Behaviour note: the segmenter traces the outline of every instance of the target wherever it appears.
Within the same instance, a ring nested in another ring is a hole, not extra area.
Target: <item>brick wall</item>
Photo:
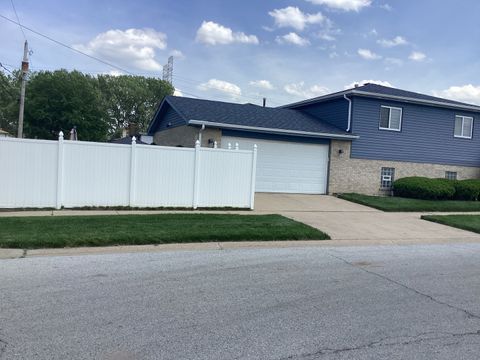
[[[395,168],[395,179],[412,176],[422,176],[434,178],[445,178],[445,171],[450,171],[457,172],[458,179],[480,178],[480,168],[476,167],[471,167],[407,162],[380,160],[350,159],[351,141],[347,141],[331,140],[330,166],[329,181],[329,194],[353,192],[364,194],[377,195],[385,194],[386,192],[380,189],[381,167],[390,167]],[[342,153],[338,152],[342,149]]]

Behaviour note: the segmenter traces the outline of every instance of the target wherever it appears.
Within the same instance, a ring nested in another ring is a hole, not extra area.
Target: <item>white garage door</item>
[[[230,142],[233,148],[235,143],[239,144],[240,149],[253,149],[254,144],[258,145],[256,180],[256,192],[263,192],[326,194],[328,163],[328,145],[322,144],[309,144],[279,141],[261,140],[248,138],[222,137],[222,147],[227,148]]]

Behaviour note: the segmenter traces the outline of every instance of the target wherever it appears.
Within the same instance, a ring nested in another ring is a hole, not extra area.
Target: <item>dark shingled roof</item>
[[[369,93],[374,97],[382,97],[395,99],[395,97],[400,98],[398,101],[406,101],[423,103],[428,102],[436,102],[431,106],[449,106],[458,107],[480,112],[480,106],[432,96],[385,86],[371,83],[364,84],[365,85],[334,93],[325,95],[310,99],[282,106],[282,108],[297,108],[309,104],[323,101],[334,98],[341,97],[345,95],[359,95],[368,96]]]
[[[302,112],[289,109],[264,107],[251,104],[240,104],[206,100],[183,97],[167,96],[166,101],[184,118],[187,123],[190,120],[204,121],[234,125],[276,129],[330,134],[347,135],[351,135],[343,130],[329,124]],[[152,123],[151,131],[156,125]]]
[[[131,136],[127,136],[125,137],[111,140],[110,143],[123,144],[131,144],[132,142],[132,138]],[[136,144],[148,145],[148,144],[140,140],[140,136],[136,136]]]
[[[469,104],[447,99],[431,96],[410,91],[403,90],[391,87],[388,87],[376,84],[369,83],[362,86],[353,89],[353,90],[366,92],[386,95],[393,96],[404,97],[414,99],[447,103],[459,105],[463,105],[472,106],[472,104]]]

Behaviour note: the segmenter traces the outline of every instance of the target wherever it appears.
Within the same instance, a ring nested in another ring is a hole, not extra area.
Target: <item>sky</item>
[[[359,83],[371,82],[480,105],[480,28],[477,15],[480,11],[480,2],[476,0],[234,0],[157,0],[115,1],[95,0],[71,1],[49,0],[0,0],[0,15],[16,21],[15,6],[19,20],[23,25],[80,51],[114,65],[112,67],[59,45],[25,29],[24,33],[32,51],[30,62],[32,70],[76,69],[91,74],[133,74],[162,77],[162,67],[170,56],[174,56],[173,84],[178,95],[233,102],[261,104],[263,96],[267,98],[267,105],[276,106],[345,89]],[[19,26],[0,17],[0,63],[9,70],[20,67],[24,37]]]

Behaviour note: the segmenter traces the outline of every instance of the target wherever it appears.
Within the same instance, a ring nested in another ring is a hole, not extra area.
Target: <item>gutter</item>
[[[293,109],[315,103],[343,97],[346,95],[354,95],[387,100],[393,100],[410,103],[419,104],[465,110],[465,111],[480,112],[480,107],[478,106],[466,104],[464,105],[432,100],[418,99],[407,97],[368,92],[352,89],[343,92],[331,94],[295,103],[280,106],[279,108]]]
[[[346,96],[348,95],[346,94],[344,94],[344,98],[349,102],[348,113],[348,123],[347,127],[346,132],[349,132],[351,127],[351,123],[352,105],[352,100]]]
[[[360,137],[356,135],[342,134],[322,133],[294,130],[290,130],[271,128],[260,127],[240,125],[232,124],[220,123],[208,121],[196,120],[193,119],[188,121],[188,125],[206,126],[218,128],[227,129],[246,131],[275,134],[282,135],[288,135],[308,137],[318,138],[341,139],[357,139]]]

